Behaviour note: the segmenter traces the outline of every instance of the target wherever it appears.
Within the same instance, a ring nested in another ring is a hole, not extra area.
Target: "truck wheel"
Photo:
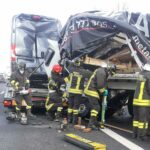
[[[88,101],[87,98],[82,98],[81,103],[79,107],[79,113],[81,117],[87,117],[90,111],[90,106]]]
[[[109,96],[108,99],[108,103],[106,113],[106,118],[108,118],[112,116],[113,116],[113,114],[122,108],[123,105],[124,107],[126,100],[127,102],[128,94],[129,96],[128,91],[123,91],[125,92],[117,93],[116,92],[115,96],[109,99]]]

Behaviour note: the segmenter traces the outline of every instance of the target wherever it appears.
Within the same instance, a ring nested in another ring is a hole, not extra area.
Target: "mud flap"
[[[75,145],[79,147],[84,149],[85,150],[106,150],[106,145],[94,142],[79,136],[74,134],[65,134],[64,137],[65,141],[66,141]]]

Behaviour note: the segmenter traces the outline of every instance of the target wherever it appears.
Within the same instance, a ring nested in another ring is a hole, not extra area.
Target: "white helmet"
[[[150,64],[148,63],[147,63],[143,66],[143,70],[150,71]]]

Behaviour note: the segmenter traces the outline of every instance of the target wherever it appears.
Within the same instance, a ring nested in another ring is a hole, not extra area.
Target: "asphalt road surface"
[[[36,120],[31,120],[29,125],[24,126],[19,124],[18,122],[8,122],[6,119],[6,114],[2,104],[5,88],[5,84],[1,82],[0,87],[0,150],[78,150],[82,149],[78,147],[64,141],[64,135],[67,133],[73,133],[81,136],[85,138],[102,144],[106,144],[107,148],[107,150],[126,150],[130,149],[135,150],[143,150],[141,149],[149,150],[150,142],[150,140],[143,142],[134,140],[131,138],[131,134],[122,131],[106,128],[102,131],[94,131],[90,133],[82,133],[81,131],[77,131],[71,128],[68,128],[67,131],[63,132],[58,132],[59,125],[60,124],[55,122],[51,122],[46,118],[47,117],[42,115],[38,115]],[[109,123],[128,129],[131,129],[131,121],[130,117],[114,117],[106,121]],[[48,128],[49,124],[50,124],[52,128]],[[40,121],[41,125],[37,125]],[[124,139],[121,138],[126,138]]]

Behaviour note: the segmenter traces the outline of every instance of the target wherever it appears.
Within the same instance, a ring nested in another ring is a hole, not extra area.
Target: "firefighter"
[[[142,78],[141,77],[137,83],[137,86],[135,92],[133,102],[133,116],[134,114],[133,121],[133,138],[137,138],[141,140],[145,140],[148,130],[148,124],[150,112],[150,64],[145,64],[143,68],[143,72],[142,70],[140,74],[141,74]]]
[[[33,118],[37,117],[31,113],[32,103],[31,99],[31,95],[29,91],[30,83],[29,79],[28,78],[29,73],[26,68],[26,64],[22,62],[21,62],[19,63],[18,64],[18,69],[14,72],[11,74],[11,85],[13,86],[14,90],[14,94],[16,102],[16,108],[15,108],[18,115],[20,114],[21,104],[22,106],[22,100],[26,100],[25,101],[27,105],[26,107],[27,111],[27,116],[31,117],[35,117]]]
[[[84,86],[84,82],[85,78],[88,78],[91,74],[91,72],[82,68],[82,62],[80,58],[76,59],[75,61],[68,69],[70,73],[68,78],[69,80],[69,87],[68,89],[69,97],[68,116],[68,123],[73,123],[73,125],[76,125],[78,122],[79,109],[80,101],[82,97]]]
[[[62,113],[63,107],[67,102],[67,100],[65,92],[63,93],[64,92],[60,89],[61,87],[61,85],[65,84],[67,82],[67,78],[63,78],[62,73],[62,67],[58,64],[56,65],[54,65],[52,69],[51,76],[50,80],[49,81],[48,87],[49,91],[51,91],[48,95],[45,105],[47,111],[50,116],[50,120],[54,120],[55,118],[55,121],[59,121],[62,116]]]
[[[83,129],[83,132],[89,132],[93,129],[95,129],[98,124],[97,120],[100,109],[100,105],[99,103],[101,95],[102,97],[106,88],[107,79],[108,75],[107,69],[105,68],[99,67],[101,68],[96,69],[89,79],[85,88],[84,91],[85,94],[88,98],[91,110],[90,111],[90,118],[87,128]],[[108,65],[104,66],[105,67]]]

